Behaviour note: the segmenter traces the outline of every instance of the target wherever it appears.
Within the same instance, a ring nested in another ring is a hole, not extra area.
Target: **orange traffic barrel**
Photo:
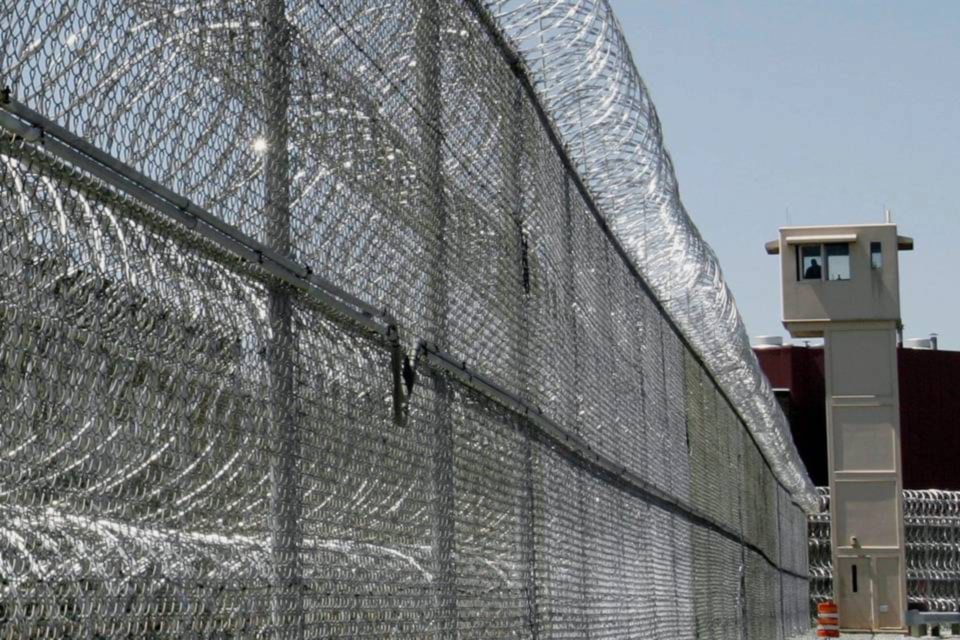
[[[839,627],[839,618],[837,605],[830,601],[817,604],[817,630],[816,634],[818,638],[835,638],[840,636]]]

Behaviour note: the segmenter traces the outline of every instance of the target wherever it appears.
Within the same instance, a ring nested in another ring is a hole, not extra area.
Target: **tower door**
[[[837,599],[840,627],[845,630],[874,630],[872,607],[872,579],[871,564],[869,558],[846,558],[842,557],[837,559],[838,564],[837,581]]]

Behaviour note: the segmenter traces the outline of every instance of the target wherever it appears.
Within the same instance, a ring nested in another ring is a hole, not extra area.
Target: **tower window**
[[[878,270],[882,269],[882,247],[881,242],[870,242],[871,270]]]
[[[849,244],[843,243],[833,243],[824,245],[826,256],[827,271],[826,275],[826,279],[832,281],[845,280],[849,280],[851,276],[849,249]]]
[[[822,246],[818,244],[798,246],[798,279],[803,280],[822,280]]]

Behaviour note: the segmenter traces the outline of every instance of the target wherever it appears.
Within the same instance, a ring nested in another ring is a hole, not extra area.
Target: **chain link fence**
[[[805,515],[773,470],[737,411],[638,273],[579,180],[517,61],[506,56],[490,17],[478,3],[457,0],[192,2],[27,0],[1,11],[0,167],[0,637],[108,637],[709,638],[766,640],[792,637],[809,629]]]
[[[960,492],[933,490],[903,490],[906,559],[907,595],[909,608],[924,611],[960,611],[960,504]],[[831,521],[829,511],[830,488],[818,488],[824,510],[810,519],[810,536],[809,545],[811,610],[817,603],[833,598],[833,576],[831,550]]]

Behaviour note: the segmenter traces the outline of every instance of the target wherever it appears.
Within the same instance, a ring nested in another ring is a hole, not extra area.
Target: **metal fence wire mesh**
[[[189,2],[26,0],[0,10],[0,126],[0,638],[120,637],[699,638],[766,640],[791,637],[809,629],[805,515],[738,413],[606,227],[484,7],[467,0]]]
[[[960,492],[937,490],[903,490],[906,562],[907,596],[909,608],[924,611],[960,611],[960,517]],[[810,518],[809,527],[810,586],[811,610],[820,602],[833,598],[833,575],[831,549],[831,520],[829,510],[830,489],[822,486],[819,490],[824,511]]]

